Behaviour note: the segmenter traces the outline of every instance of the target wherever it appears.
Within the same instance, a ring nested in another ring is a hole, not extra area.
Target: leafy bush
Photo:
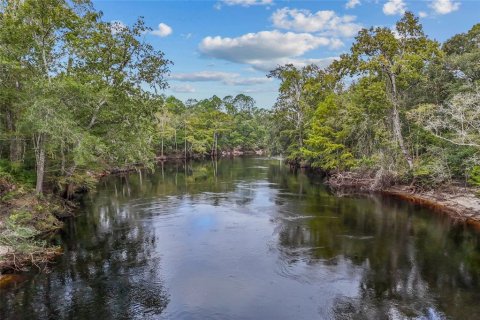
[[[480,186],[480,166],[478,165],[474,165],[476,166],[473,166],[469,173],[469,177],[468,182],[472,185],[476,186]]]
[[[5,224],[5,228],[0,231],[0,245],[4,245],[13,248],[15,252],[20,253],[30,253],[39,249],[40,248],[44,248],[46,244],[45,241],[39,240],[35,240],[34,237],[38,235],[39,232],[33,228],[28,226],[25,226],[9,218]]]
[[[440,154],[436,154],[436,152],[432,152],[426,157],[419,159],[415,165],[413,172],[414,184],[417,186],[428,189],[433,188],[450,181],[451,180],[451,176],[449,168],[444,158]]]
[[[15,162],[11,162],[3,159],[4,160],[0,160],[0,179],[4,179],[11,183],[18,183],[28,187],[33,187],[35,184],[36,176],[34,171],[25,167],[22,163]]]

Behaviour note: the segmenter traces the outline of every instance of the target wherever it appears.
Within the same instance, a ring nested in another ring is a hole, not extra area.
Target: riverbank
[[[53,195],[36,195],[33,190],[21,185],[3,180],[0,183],[0,275],[6,273],[25,270],[33,265],[40,269],[45,268],[46,264],[61,253],[60,248],[50,244],[47,238],[60,229],[63,225],[60,218],[71,212],[71,208],[59,198]]]
[[[388,174],[384,174],[371,177],[349,172],[338,173],[327,178],[326,182],[332,189],[341,194],[362,193],[375,193],[394,197],[420,205],[427,207],[435,211],[446,214],[456,221],[473,224],[480,227],[480,199],[478,195],[480,192],[480,188],[456,185],[445,185],[431,189],[416,188],[410,185],[399,184],[395,182],[395,177]]]
[[[480,227],[480,198],[475,195],[479,192],[476,188],[452,186],[446,188],[419,192],[412,191],[410,186],[394,186],[381,191],[382,194],[395,197],[427,207],[436,211],[446,213],[456,221],[470,223]]]

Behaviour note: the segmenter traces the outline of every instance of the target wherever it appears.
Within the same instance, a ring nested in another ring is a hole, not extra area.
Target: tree
[[[404,97],[407,91],[422,79],[425,66],[439,54],[439,44],[426,37],[418,20],[412,13],[406,12],[402,19],[397,23],[394,30],[382,27],[363,29],[358,34],[349,55],[342,55],[341,60],[333,66],[343,74],[347,73],[353,76],[361,74],[367,74],[381,78],[385,85],[390,105],[390,116],[392,127],[392,132],[410,169],[413,168],[413,159],[404,138],[401,114],[408,106],[405,105]]]
[[[354,166],[354,157],[352,153],[346,145],[346,140],[350,132],[346,121],[346,108],[341,105],[340,98],[331,93],[325,100],[320,103],[313,116],[312,125],[309,131],[308,138],[305,142],[305,146],[302,150],[306,158],[310,162],[313,167],[317,167],[326,170],[344,170]]]
[[[477,87],[473,92],[463,92],[457,94],[445,104],[441,105],[428,104],[419,106],[418,108],[410,112],[410,118],[415,121],[437,138],[457,146],[474,147],[480,150],[480,91]]]
[[[0,104],[8,115],[5,119],[9,128],[9,136],[13,136],[10,146],[11,159],[17,158],[15,143],[21,127],[21,134],[32,139],[37,176],[36,193],[43,192],[44,177],[48,169],[52,169],[51,177],[68,185],[79,178],[78,171],[97,165],[127,165],[133,163],[152,163],[154,154],[155,114],[160,107],[153,103],[167,84],[165,79],[170,61],[164,58],[164,54],[145,42],[143,36],[149,29],[140,18],[132,27],[101,21],[101,13],[95,11],[89,0],[74,1],[54,0],[3,1],[0,13],[0,62],[2,69],[0,86],[5,87],[5,95],[0,96]],[[14,32],[17,27],[21,34]]]
[[[278,67],[270,72],[267,76],[276,78],[281,81],[278,97],[274,107],[274,117],[283,122],[279,124],[280,135],[285,138],[288,146],[290,157],[298,160],[299,155],[298,150],[303,147],[306,129],[310,118],[318,103],[335,87],[336,83],[335,78],[329,78],[333,75],[321,70],[317,65],[310,65],[300,69],[291,64]]]

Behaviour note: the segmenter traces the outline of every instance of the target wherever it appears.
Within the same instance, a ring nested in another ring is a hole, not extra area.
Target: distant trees
[[[160,144],[159,148],[161,156],[174,154],[179,157],[206,156],[219,156],[222,151],[232,151],[236,149],[244,151],[252,151],[266,148],[266,143],[268,112],[255,106],[255,101],[249,96],[240,94],[234,97],[228,96],[222,99],[216,96],[199,101],[191,100],[185,104],[181,101],[173,97],[163,97],[161,112],[157,113],[158,131],[160,135]]]

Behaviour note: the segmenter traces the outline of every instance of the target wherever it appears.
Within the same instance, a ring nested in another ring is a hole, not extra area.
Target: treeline
[[[166,98],[156,114],[160,145],[159,150],[160,157],[170,156],[184,158],[227,155],[236,152],[245,152],[262,151],[266,149],[268,128],[269,114],[267,110],[256,107],[254,99],[244,94],[234,96],[227,96],[222,99],[216,96],[199,101],[190,99],[184,103],[172,96]]]
[[[298,68],[292,65],[279,66],[268,75],[281,81],[278,98],[273,111],[272,132],[271,137],[277,137],[272,144],[274,153],[286,153],[290,162],[299,165],[310,165],[330,173],[353,172],[361,176],[375,177],[376,182],[393,179],[428,187],[458,180],[468,181],[475,184],[480,182],[480,93],[479,89],[480,69],[480,23],[465,33],[456,35],[442,44],[429,38],[424,32],[417,18],[411,13],[407,12],[394,28],[378,27],[360,30],[350,50],[323,70],[313,66]]]
[[[1,0],[0,5],[0,138],[0,177],[4,180],[16,180],[26,185],[35,185],[36,193],[42,193],[45,186],[67,193],[78,187],[91,185],[94,181],[91,173],[105,168],[124,167],[136,164],[152,165],[155,158],[169,154],[186,157],[216,155],[220,152],[233,149],[254,150],[264,147],[265,125],[265,111],[256,108],[252,98],[242,95],[221,99],[215,96],[201,101],[190,100],[185,104],[173,97],[166,97],[161,93],[167,86],[167,79],[171,63],[162,52],[154,49],[145,39],[145,33],[151,31],[140,17],[131,27],[121,23],[103,21],[101,12],[96,11],[89,0]]]

